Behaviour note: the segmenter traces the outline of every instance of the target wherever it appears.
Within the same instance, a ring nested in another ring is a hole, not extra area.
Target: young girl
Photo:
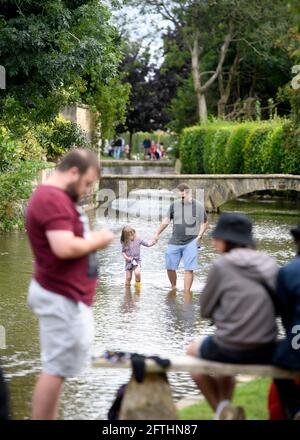
[[[140,249],[141,245],[148,247],[153,246],[155,243],[154,239],[147,242],[138,238],[134,229],[128,226],[127,226],[122,229],[121,238],[122,250],[122,254],[125,260],[126,280],[125,285],[128,286],[130,285],[132,277],[132,271],[135,275],[136,287],[140,289],[141,275],[141,264]]]

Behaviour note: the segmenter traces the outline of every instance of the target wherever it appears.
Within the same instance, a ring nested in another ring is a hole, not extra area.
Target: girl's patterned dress
[[[137,239],[131,240],[127,244],[122,246],[122,252],[126,254],[126,256],[131,257],[137,262],[137,264],[141,265],[140,249],[141,245],[146,246],[144,247],[149,247],[149,244],[143,240],[142,240],[138,238]],[[125,270],[128,271],[133,271],[136,266],[130,261],[125,261]]]

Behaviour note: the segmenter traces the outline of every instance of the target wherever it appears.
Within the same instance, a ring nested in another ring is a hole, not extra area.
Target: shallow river
[[[155,247],[142,249],[142,288],[140,293],[135,292],[134,287],[126,292],[124,285],[124,265],[120,252],[119,234],[112,246],[99,254],[100,280],[97,290],[95,306],[96,338],[94,352],[100,354],[106,349],[140,352],[146,354],[157,354],[163,356],[182,354],[187,344],[197,335],[211,332],[212,328],[199,316],[199,295],[210,265],[215,256],[207,235],[199,255],[199,269],[196,274],[193,289],[193,294],[189,297],[183,295],[183,270],[180,270],[178,292],[174,294],[170,292],[167,278],[164,268],[164,256],[171,228],[162,234],[161,239]],[[9,385],[14,419],[29,419],[31,395],[36,376],[40,369],[37,321],[26,305],[26,292],[32,269],[32,256],[24,233],[0,236],[0,324],[6,328],[7,349],[0,351],[1,360]],[[242,199],[223,206],[223,210],[232,210],[251,214],[256,224],[255,231],[259,248],[264,249],[276,258],[279,264],[283,264],[293,257],[294,251],[288,229],[297,222],[300,216],[300,206],[295,203],[270,200],[257,201]],[[67,381],[62,400],[61,419],[105,419],[108,408],[118,387],[129,379],[129,373],[121,370],[97,369],[87,368],[81,376]],[[170,375],[174,400],[198,394],[188,374],[183,373]],[[142,216],[141,218],[129,218],[129,222],[143,239],[150,239],[158,225],[157,219],[148,220]],[[103,218],[95,213],[91,219],[97,229],[104,223]],[[218,215],[210,215],[209,220],[211,229],[217,220]],[[110,219],[110,226],[116,229],[121,225]]]

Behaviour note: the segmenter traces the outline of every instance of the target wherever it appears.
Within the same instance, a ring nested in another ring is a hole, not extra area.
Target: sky
[[[163,60],[162,43],[162,39],[161,37],[163,32],[171,24],[161,18],[159,14],[154,14],[141,15],[137,8],[125,6],[121,9],[113,12],[114,17],[121,27],[125,28],[132,40],[136,40],[137,39],[142,40],[142,47],[146,47],[150,44],[150,50],[152,61],[160,65]]]

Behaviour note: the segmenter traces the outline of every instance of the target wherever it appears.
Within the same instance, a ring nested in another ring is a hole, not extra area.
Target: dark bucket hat
[[[300,223],[298,223],[298,225],[290,230],[290,232],[295,239],[299,239],[300,237]]]
[[[252,223],[250,219],[246,216],[242,214],[236,213],[223,213],[220,217],[214,230],[212,231],[211,236],[213,238],[217,238],[222,239],[229,242],[250,246],[254,246],[255,242],[252,231]]]

